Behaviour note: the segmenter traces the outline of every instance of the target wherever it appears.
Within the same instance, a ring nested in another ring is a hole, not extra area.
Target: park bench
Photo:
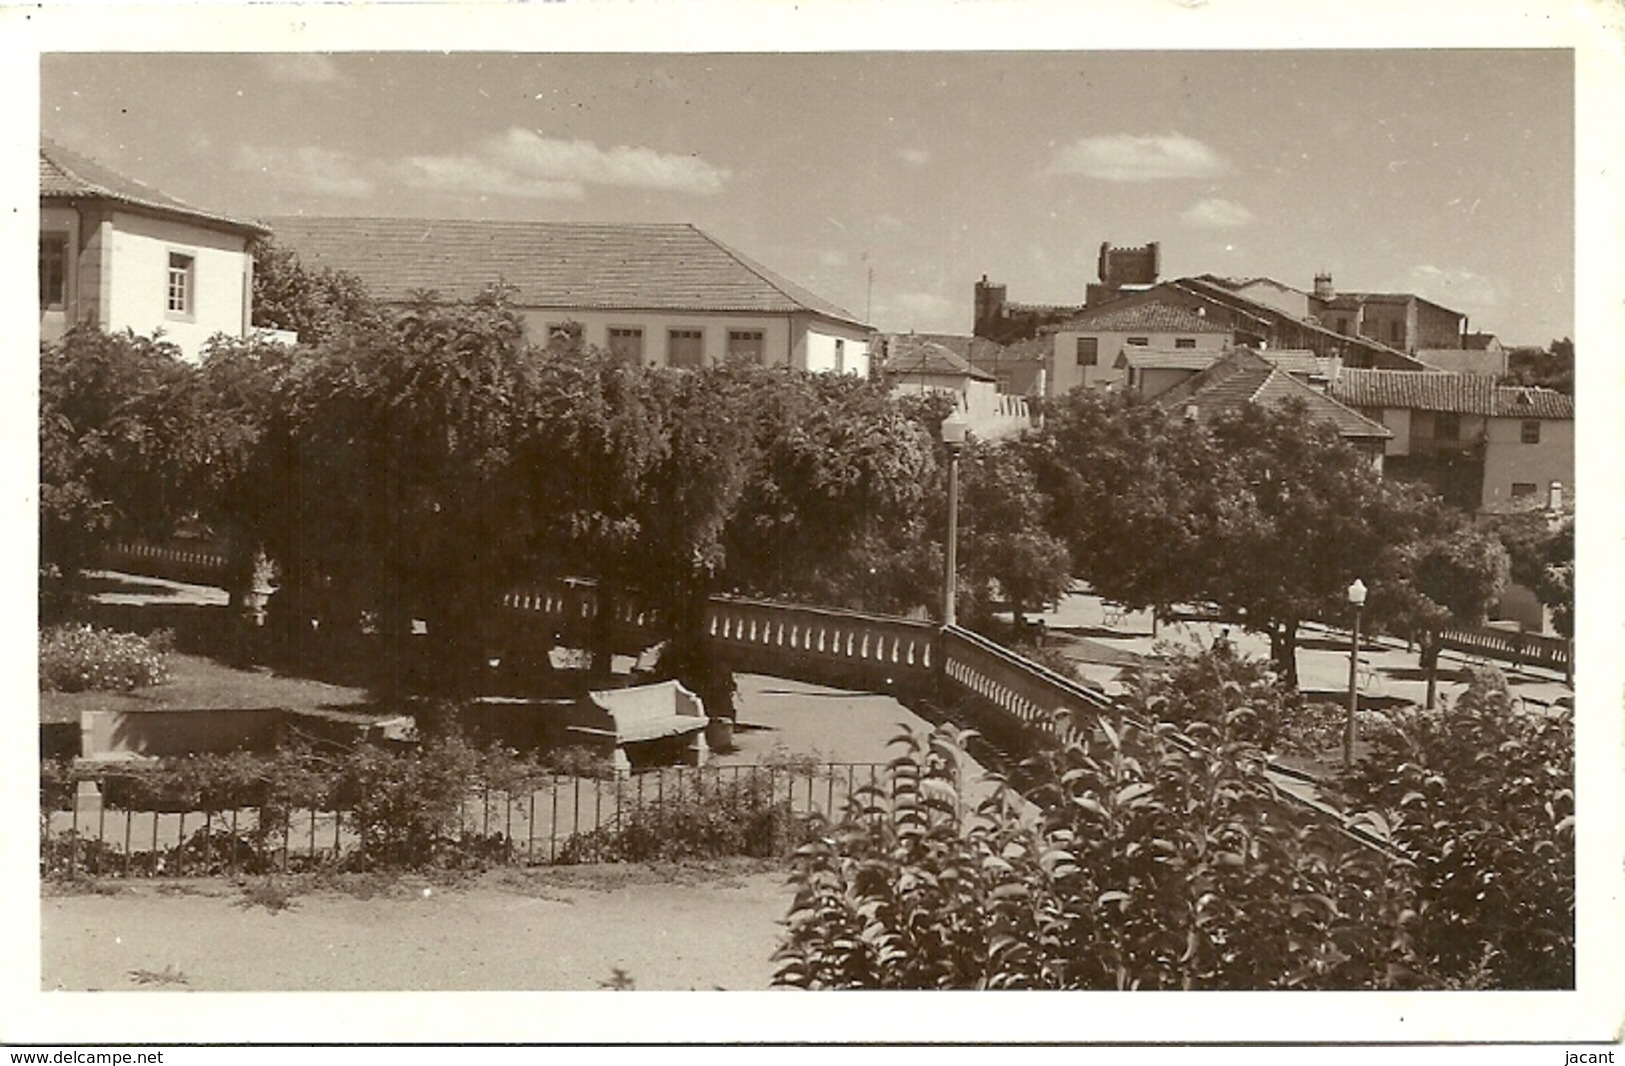
[[[679,748],[683,762],[688,765],[704,765],[709,753],[704,733],[709,723],[701,700],[677,681],[667,681],[657,684],[589,692],[586,706],[588,722],[567,726],[568,732],[599,742],[613,745],[612,758],[617,769],[631,769],[634,754],[652,755],[656,748]]]

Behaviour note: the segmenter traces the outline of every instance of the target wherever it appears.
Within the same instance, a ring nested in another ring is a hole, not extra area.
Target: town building
[[[1237,349],[1225,354],[1208,368],[1154,397],[1151,402],[1172,416],[1203,422],[1221,414],[1232,413],[1250,404],[1274,408],[1300,403],[1312,419],[1331,425],[1343,439],[1370,458],[1378,472],[1383,470],[1386,445],[1394,434],[1381,423],[1318,390],[1251,349]]]
[[[968,430],[980,439],[995,440],[1016,435],[1034,425],[1031,407],[1025,396],[1004,393],[994,375],[975,366],[948,341],[955,339],[969,343],[972,338],[946,338],[941,335],[891,334],[881,336],[884,353],[881,375],[894,391],[905,394],[941,394],[950,396],[966,421]]]
[[[1391,434],[1385,446],[1386,461],[1393,474],[1425,482],[1454,505],[1484,514],[1550,508],[1555,497],[1561,510],[1574,477],[1574,398],[1548,389],[1500,386],[1489,375],[1444,372],[1410,373],[1344,368],[1328,390],[1330,396],[1388,427]]]
[[[1461,348],[1425,348],[1416,350],[1417,357],[1432,367],[1447,371],[1488,375],[1494,377],[1505,377],[1510,371],[1510,352],[1495,335],[1487,333],[1464,333]]]
[[[42,139],[39,149],[40,220],[39,227],[39,320],[41,341],[55,341],[74,326],[87,325],[110,331],[130,330],[142,336],[158,335],[177,346],[184,357],[197,361],[209,339],[217,334],[240,338],[250,332],[253,264],[250,242],[269,231],[262,225],[194,207],[57,144]]]
[[[659,367],[699,367],[736,359],[769,366],[869,376],[871,327],[852,315],[689,224],[290,217],[269,219],[277,244],[292,250],[307,267],[353,273],[385,305],[405,306],[419,293],[431,291],[446,299],[469,299],[494,284],[508,287],[533,339],[543,344],[563,335]]]

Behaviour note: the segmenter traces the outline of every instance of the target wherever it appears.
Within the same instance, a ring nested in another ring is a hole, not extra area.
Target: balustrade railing
[[[1108,696],[1085,687],[1015,653],[975,632],[952,626],[945,631],[943,643],[944,676],[948,682],[979,697],[1026,726],[1047,731],[1066,741],[1072,730],[1086,727],[1093,717],[1115,706]]]

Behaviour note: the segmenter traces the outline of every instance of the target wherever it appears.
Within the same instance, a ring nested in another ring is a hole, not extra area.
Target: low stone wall
[[[144,711],[86,710],[80,716],[80,756],[86,760],[107,761],[136,757],[161,757],[200,753],[224,753],[237,750],[262,752],[274,749],[285,733],[284,711],[273,709],[163,710]]]

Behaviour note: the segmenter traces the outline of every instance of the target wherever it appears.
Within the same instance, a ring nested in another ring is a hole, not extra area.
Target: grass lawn
[[[40,723],[76,723],[82,710],[109,710],[130,711],[279,708],[301,711],[329,709],[359,709],[366,699],[364,690],[279,674],[265,667],[238,669],[199,655],[171,653],[169,657],[170,680],[162,684],[129,692],[40,692]]]

